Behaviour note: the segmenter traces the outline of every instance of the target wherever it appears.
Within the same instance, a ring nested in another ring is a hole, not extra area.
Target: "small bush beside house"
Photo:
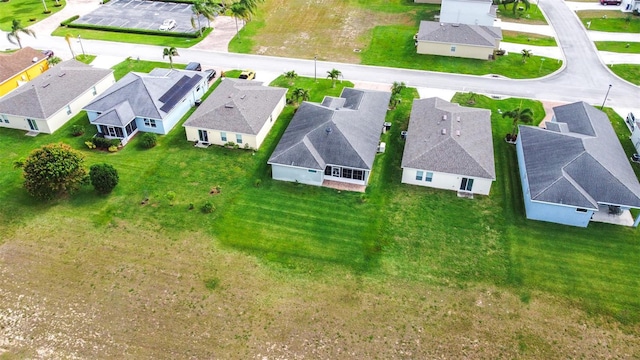
[[[157,135],[153,133],[145,133],[141,136],[141,140],[140,143],[143,148],[148,149],[153,148],[157,143]]]

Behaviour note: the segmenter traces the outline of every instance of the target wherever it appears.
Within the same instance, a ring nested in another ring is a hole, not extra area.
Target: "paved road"
[[[205,49],[180,49],[180,62],[197,61],[208,64],[215,64],[222,68],[253,68],[259,72],[263,71],[279,73],[293,69],[301,75],[325,77],[326,72],[334,67],[341,70],[345,78],[356,81],[370,81],[384,83],[403,81],[410,86],[474,92],[502,96],[510,96],[562,101],[574,101],[583,100],[592,104],[601,104],[605,96],[609,84],[613,84],[607,105],[628,108],[640,108],[640,88],[632,85],[615,77],[598,58],[595,47],[588,37],[586,31],[575,14],[563,1],[544,1],[539,4],[556,31],[559,45],[564,53],[566,61],[562,70],[545,78],[532,80],[515,80],[421,71],[318,61],[275,57],[217,52]],[[162,47],[83,40],[85,51],[92,54],[105,55],[131,56],[149,60],[162,60]],[[48,47],[58,52],[70,52],[63,38],[40,36],[39,40],[26,39],[25,43],[31,46]]]

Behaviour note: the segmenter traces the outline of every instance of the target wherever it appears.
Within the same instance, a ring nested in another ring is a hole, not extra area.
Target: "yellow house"
[[[23,84],[44,73],[49,67],[46,57],[39,51],[29,47],[26,47],[13,53],[7,54],[0,54],[0,97],[8,93]]]
[[[416,49],[418,54],[425,54],[469,58],[485,60],[492,58],[494,51],[499,49],[502,33],[500,28],[491,26],[484,26],[453,23],[444,23],[429,21],[421,21],[419,31],[416,37]]]

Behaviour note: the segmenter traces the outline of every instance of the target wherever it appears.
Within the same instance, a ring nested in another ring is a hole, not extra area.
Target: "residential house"
[[[438,98],[414,99],[402,161],[402,183],[456,191],[462,194],[476,194],[489,195],[492,183],[496,179],[491,125],[491,114],[490,110],[464,107]]]
[[[571,104],[555,107],[553,120],[546,122],[546,129],[530,126],[519,126],[520,133],[516,143],[518,161],[527,218],[575,226],[586,227],[590,221],[599,221],[638,226],[640,215],[634,222],[628,209],[640,207],[640,184],[609,120],[605,113],[583,102]]]
[[[262,143],[285,106],[287,89],[275,87],[263,86],[261,82],[245,80],[225,78],[189,118],[184,124],[187,140],[201,143],[222,145],[232,142],[242,147],[258,149]]]
[[[492,4],[492,0],[443,0],[442,2],[439,21],[445,23],[473,25],[486,26],[494,26],[494,23],[497,18],[496,15],[497,6]]]
[[[68,60],[51,68],[43,74],[14,90],[0,99],[0,126],[30,131],[34,133],[52,133],[81,111],[84,106],[104,91],[115,82],[112,70],[94,68],[90,66],[75,60]]]
[[[502,33],[500,28],[491,26],[472,25],[452,23],[444,23],[429,21],[421,21],[416,40],[417,53],[424,54],[470,58],[486,60],[492,58],[495,50],[499,49]]]
[[[340,97],[325,97],[321,103],[303,102],[299,107],[268,162],[272,167],[272,179],[322,186],[325,180],[329,180],[358,185],[367,185],[379,144],[380,136],[383,126],[390,97],[389,92],[344,88]]]
[[[208,88],[208,84],[205,74],[201,72],[173,69],[155,68],[149,74],[133,72],[127,74],[100,96],[85,107],[91,124],[96,126],[100,134],[109,139],[120,139],[123,146],[139,131],[161,134],[167,134],[196,102],[205,94]]]
[[[0,53],[0,97],[1,97],[18,87],[37,77],[49,69],[49,65],[46,57],[39,51],[29,47],[25,47],[12,53]]]
[[[640,119],[635,117],[634,113],[631,112],[627,114],[626,122],[631,132],[631,136],[630,138],[635,148],[637,153],[640,153]]]

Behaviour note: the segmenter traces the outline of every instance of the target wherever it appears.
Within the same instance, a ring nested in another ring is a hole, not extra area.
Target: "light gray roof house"
[[[554,107],[555,121],[547,123],[547,130],[529,126],[519,126],[520,133],[519,138],[524,159],[526,175],[529,183],[531,199],[544,202],[569,205],[581,208],[598,209],[598,203],[640,208],[640,185],[614,130],[605,113],[583,102]]]
[[[269,116],[286,94],[287,90],[283,88],[262,86],[262,82],[247,80],[225,78],[219,85],[182,126],[205,129],[226,131],[247,134],[257,135],[268,120]]]
[[[69,60],[52,67],[41,75],[24,85],[19,87],[0,99],[0,113],[36,119],[46,119],[53,115],[101,81],[112,74],[113,70],[95,68],[75,60]]]
[[[149,73],[130,72],[118,81],[96,99],[84,107],[85,110],[94,111],[101,113],[92,123],[117,126],[125,126],[136,117],[162,120],[188,92],[205,78],[199,72],[183,70],[155,68]]]
[[[335,165],[367,170],[372,168],[386,114],[390,96],[389,92],[344,88],[340,97],[325,97],[322,103],[303,102],[297,111],[268,162],[270,164],[278,164],[313,169],[324,170],[327,165]]]
[[[502,40],[502,33],[500,28],[491,26],[484,26],[461,24],[433,22],[434,21],[421,21],[417,38],[417,41],[421,41],[478,46],[489,47],[496,47],[496,40]]]
[[[494,155],[491,128],[491,114],[490,110],[464,107],[435,97],[424,99],[416,99],[413,103],[402,162],[402,167],[425,170],[490,179],[495,179]]]

